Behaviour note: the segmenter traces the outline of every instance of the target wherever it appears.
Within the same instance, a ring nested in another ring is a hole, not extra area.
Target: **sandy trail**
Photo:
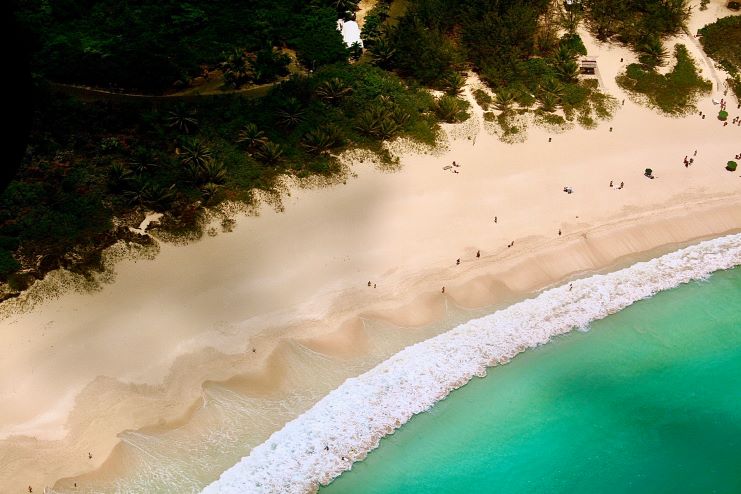
[[[0,321],[0,437],[0,491],[16,492],[28,485],[52,485],[57,478],[81,474],[100,465],[118,441],[116,435],[123,430],[179,423],[201,396],[201,383],[256,371],[268,364],[270,351],[286,339],[301,339],[318,351],[342,356],[364,352],[357,326],[360,317],[387,320],[401,326],[419,326],[442,317],[445,300],[468,308],[507,302],[579,273],[607,268],[638,254],[645,256],[686,242],[741,229],[741,177],[722,168],[739,151],[741,128],[698,117],[666,118],[632,103],[614,83],[614,76],[636,57],[621,47],[599,45],[585,36],[591,54],[597,54],[605,90],[624,102],[612,121],[590,131],[579,128],[558,135],[531,125],[526,144],[507,145],[483,131],[482,122],[472,122],[453,132],[469,136],[453,140],[445,154],[404,154],[400,172],[381,172],[369,163],[357,163],[347,184],[325,189],[292,189],[282,213],[265,206],[258,217],[239,217],[235,231],[183,246],[163,244],[155,261],[125,260],[116,265],[116,281],[93,294],[68,293],[41,303],[29,312],[11,312]],[[697,106],[712,116],[717,109],[707,96]],[[459,175],[442,168],[455,160],[462,165]],[[686,169],[681,161],[696,150],[695,164]],[[641,174],[649,166],[659,179],[649,181]],[[260,386],[270,387],[271,373],[264,373]],[[561,190],[568,185],[576,192],[570,196]],[[622,191],[607,185],[626,182]],[[696,47],[685,40],[697,60]],[[731,119],[740,113],[733,104]]]

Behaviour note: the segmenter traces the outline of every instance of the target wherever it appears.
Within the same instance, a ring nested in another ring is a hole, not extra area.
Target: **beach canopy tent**
[[[355,21],[345,21],[340,18],[337,22],[337,27],[339,31],[341,31],[346,46],[350,47],[355,43],[359,43],[361,47],[363,47],[363,43],[360,37],[361,31],[358,25]]]

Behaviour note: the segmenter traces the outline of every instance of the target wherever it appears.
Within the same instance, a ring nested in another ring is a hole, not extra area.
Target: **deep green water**
[[[593,324],[589,333],[575,332],[515,358],[509,365],[493,369],[485,379],[475,379],[426,413],[416,416],[367,457],[320,492],[324,494],[459,493],[499,492],[520,493],[562,492],[575,493],[741,493],[741,268],[716,274],[707,282],[698,282],[665,292]]]

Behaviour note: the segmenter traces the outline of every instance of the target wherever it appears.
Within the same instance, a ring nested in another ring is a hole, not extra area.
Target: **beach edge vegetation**
[[[429,147],[439,141],[440,122],[458,122],[469,117],[468,103],[460,97],[468,72],[475,71],[494,96],[476,99],[486,109],[485,120],[502,128],[503,140],[524,138],[521,116],[531,114],[546,125],[563,126],[574,120],[588,129],[612,114],[616,101],[579,76],[578,58],[587,52],[576,30],[582,22],[602,39],[626,43],[638,51],[648,41],[637,35],[642,29],[659,37],[678,33],[687,17],[686,1],[621,3],[619,10],[609,8],[613,0],[587,0],[566,5],[545,0],[514,0],[496,3],[435,0],[381,1],[369,12],[363,29],[366,51],[347,49],[337,28],[337,19],[354,19],[357,2],[278,0],[256,0],[248,5],[225,0],[184,2],[144,0],[135,4],[104,0],[47,4],[41,0],[15,0],[14,16],[36,50],[33,60],[35,103],[31,141],[19,174],[0,196],[0,297],[12,296],[57,267],[85,274],[102,268],[101,250],[119,241],[149,243],[151,238],[130,232],[147,210],[164,213],[158,228],[163,238],[198,238],[204,212],[226,201],[254,204],[256,190],[276,191],[281,176],[341,180],[345,171],[337,157],[344,151],[357,148],[374,153],[383,164],[394,161],[383,142],[400,136]],[[95,90],[80,88],[72,97],[58,92],[59,83],[94,86]],[[141,93],[143,97],[131,98],[119,93]]]

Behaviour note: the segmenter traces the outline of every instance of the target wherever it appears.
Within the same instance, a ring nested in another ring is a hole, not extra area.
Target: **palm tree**
[[[372,109],[367,109],[358,115],[356,119],[355,126],[357,130],[366,135],[373,136],[377,135],[379,127],[379,119],[377,113]]]
[[[373,63],[378,66],[385,69],[389,68],[397,50],[387,41],[386,37],[379,37],[369,49]]]
[[[138,174],[143,174],[150,170],[154,169],[157,165],[145,156],[136,156],[129,161],[128,165],[129,169],[133,171]]]
[[[198,178],[201,183],[205,183],[224,184],[226,181],[227,173],[226,169],[222,163],[211,160],[202,165],[198,173]]]
[[[211,202],[215,197],[218,193],[218,192],[221,187],[222,186],[216,183],[209,182],[209,183],[204,184],[201,188],[202,195],[204,203],[207,204]]]
[[[398,106],[395,106],[391,112],[391,117],[397,125],[401,128],[406,126],[410,119],[410,114]]]
[[[445,78],[444,85],[446,89],[446,92],[448,95],[455,96],[459,95],[462,91],[465,84],[465,80],[458,72],[454,72]]]
[[[122,191],[132,178],[132,173],[126,166],[117,162],[111,165],[108,172],[108,180],[109,186],[114,192]]]
[[[252,123],[248,123],[240,130],[236,142],[246,144],[249,149],[257,149],[261,144],[267,140],[265,133],[258,128],[256,124]]]
[[[567,34],[572,35],[576,33],[582,17],[582,11],[580,6],[574,7],[567,7],[564,5],[560,10],[560,25],[566,30]]]
[[[295,98],[291,97],[286,99],[281,108],[277,113],[278,121],[279,124],[287,128],[292,128],[299,124],[303,118],[304,111],[300,102]]]
[[[194,109],[188,109],[181,105],[168,112],[167,122],[168,120],[168,126],[184,133],[189,134],[191,130],[195,129],[198,125],[198,121],[195,117],[197,111]]]
[[[553,94],[549,93],[543,93],[540,98],[541,106],[542,110],[549,113],[554,112],[558,104],[558,100]]]
[[[280,145],[276,143],[269,141],[265,141],[262,145],[260,149],[255,155],[264,163],[270,165],[275,165],[280,161],[283,151]]]
[[[125,197],[127,197],[130,204],[137,204],[151,207],[157,210],[166,209],[175,197],[175,183],[168,187],[148,181],[139,182],[138,186],[131,190],[126,192]]]
[[[338,102],[343,98],[352,92],[352,88],[348,86],[337,77],[326,80],[319,84],[316,90],[316,95],[325,102],[330,104],[334,104]]]
[[[557,103],[561,100],[564,90],[563,84],[555,79],[551,78],[547,78],[540,84],[539,89],[541,94],[547,94],[551,95],[555,99]]]
[[[197,140],[193,140],[190,144],[184,147],[181,156],[181,160],[184,165],[197,169],[201,167],[206,163],[212,159],[212,153],[208,147]]]
[[[385,139],[389,139],[398,133],[400,129],[398,124],[388,115],[384,115],[378,122],[378,127],[376,131],[377,138]]]
[[[237,88],[254,77],[246,54],[243,50],[235,49],[231,54],[226,57],[225,61],[221,63],[221,68],[223,73],[224,81],[233,88]]]
[[[568,60],[557,64],[555,68],[556,73],[561,81],[568,83],[572,83],[578,80],[579,72],[579,67],[577,63],[573,60]]]
[[[506,113],[511,110],[516,98],[514,93],[510,90],[506,88],[501,88],[496,94],[494,100],[494,107],[501,112]]]
[[[453,96],[445,95],[435,102],[435,111],[439,118],[446,122],[451,123],[459,121],[462,117],[462,111],[459,100]]]
[[[328,153],[331,148],[334,147],[334,141],[332,137],[322,129],[314,129],[306,134],[303,138],[301,144],[309,153],[316,154],[321,154]]]
[[[667,51],[664,47],[660,39],[655,37],[651,37],[641,45],[639,49],[641,54],[640,61],[646,66],[651,67],[662,66],[667,58]]]

